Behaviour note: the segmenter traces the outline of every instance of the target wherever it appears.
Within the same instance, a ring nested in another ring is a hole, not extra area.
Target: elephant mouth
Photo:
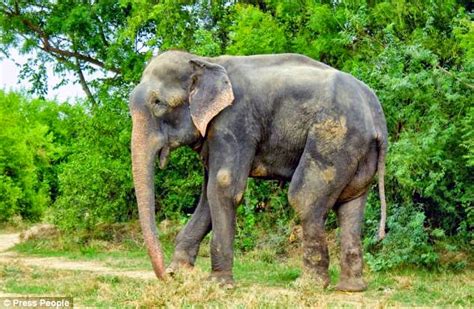
[[[169,146],[163,146],[159,151],[159,167],[160,169],[164,169],[166,167],[169,160],[170,149]]]

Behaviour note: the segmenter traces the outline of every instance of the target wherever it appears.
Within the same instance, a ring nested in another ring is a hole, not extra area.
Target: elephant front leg
[[[341,272],[340,281],[336,287],[337,290],[346,291],[353,291],[353,292],[366,290],[367,285],[362,276],[363,268],[363,257],[361,245],[361,234],[364,210],[367,197],[367,192],[364,195],[351,201],[342,204],[337,208],[337,212],[339,223],[341,230]]]
[[[182,230],[181,230],[176,239],[176,244],[175,251],[173,255],[172,261],[167,270],[168,273],[172,274],[182,267],[193,267],[199,250],[200,245],[204,237],[208,234],[211,229],[211,218],[207,194],[207,187],[208,179],[207,172],[205,172],[200,199],[196,208],[191,218]]]
[[[209,134],[213,137],[209,140],[209,154],[208,159],[209,175],[207,191],[212,224],[211,257],[211,278],[216,279],[224,284],[228,283],[233,284],[233,278],[232,271],[233,263],[233,245],[235,236],[236,222],[236,208],[241,202],[255,152],[255,146],[250,138],[248,139],[241,133],[246,131],[245,128],[239,128],[238,133],[233,133],[229,130],[215,130],[211,128]]]
[[[235,236],[236,222],[236,207],[241,201],[246,181],[239,178],[235,175],[236,171],[228,168],[220,168],[210,181],[208,188],[208,193],[212,222],[213,230],[211,244],[211,260],[212,268],[211,277],[225,284],[229,283],[233,284],[232,266],[233,268],[233,245]]]

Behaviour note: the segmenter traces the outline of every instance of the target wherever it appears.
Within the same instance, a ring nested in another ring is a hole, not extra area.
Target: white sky
[[[2,55],[0,61],[0,89],[8,91],[18,91],[31,89],[32,85],[28,80],[19,80],[20,66],[17,66],[25,63],[28,57],[21,55],[15,50],[10,50],[10,57],[6,58]],[[73,84],[72,81],[76,81],[77,77],[70,73],[66,74],[67,79],[71,80],[71,82],[57,89],[52,88],[59,83],[61,79],[54,75],[51,65],[47,65],[48,85],[48,93],[46,97],[49,99],[53,99],[59,101],[69,101],[73,103],[77,97],[85,98],[85,95],[80,85],[81,84]]]

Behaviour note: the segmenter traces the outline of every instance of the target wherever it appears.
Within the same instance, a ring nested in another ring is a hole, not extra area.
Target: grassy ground
[[[311,281],[300,279],[301,259],[297,250],[285,258],[277,257],[270,251],[263,250],[237,255],[235,263],[235,278],[237,283],[235,289],[224,289],[212,282],[207,281],[209,266],[208,250],[206,244],[202,249],[195,270],[177,274],[174,279],[164,283],[154,279],[135,279],[117,275],[103,275],[92,272],[69,270],[65,271],[25,265],[20,258],[6,263],[0,262],[0,291],[9,294],[46,296],[73,296],[75,304],[87,306],[114,306],[118,307],[157,306],[165,305],[185,307],[195,305],[258,307],[269,307],[323,306],[327,307],[396,306],[474,306],[474,270],[470,268],[459,273],[437,272],[422,270],[408,269],[379,273],[365,272],[370,287],[363,293],[347,293],[337,292],[331,289],[323,290],[314,288]],[[17,245],[13,250],[23,256],[59,257],[77,261],[93,261],[120,270],[139,270],[152,271],[144,249],[134,241],[125,241],[118,245],[112,245],[100,242],[92,243],[85,247],[70,247],[58,240],[42,241],[35,240]],[[333,285],[337,282],[338,274],[337,257],[332,258],[331,276]],[[165,240],[165,250],[168,257],[172,249],[171,242]]]

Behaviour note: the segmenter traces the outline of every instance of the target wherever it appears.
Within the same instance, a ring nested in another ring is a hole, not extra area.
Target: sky
[[[1,55],[0,62],[0,89],[8,91],[18,91],[31,89],[31,83],[27,80],[19,80],[18,76],[20,72],[21,66],[17,66],[26,63],[27,57],[19,54],[16,50],[10,50],[11,53],[8,59],[3,55]],[[83,98],[85,95],[80,85],[71,82],[57,89],[53,89],[54,86],[60,82],[60,78],[54,75],[51,65],[47,65],[48,85],[48,93],[46,97],[49,99],[60,101],[60,102],[69,100],[71,103],[78,97]],[[70,73],[66,73],[66,79],[73,81],[77,80],[77,77]]]

